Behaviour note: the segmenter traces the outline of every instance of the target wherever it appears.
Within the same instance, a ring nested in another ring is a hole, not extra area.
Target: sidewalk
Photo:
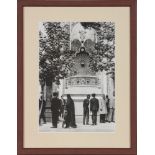
[[[58,128],[50,128],[52,127],[52,123],[43,124],[39,127],[39,131],[42,132],[114,132],[115,130],[115,123],[111,122],[112,123],[105,122],[107,123],[99,123],[99,118],[98,116],[97,123],[98,121],[97,125],[90,125],[92,124],[91,119],[90,117],[89,125],[83,125],[82,120],[82,116],[76,116],[76,120],[77,128],[62,128],[62,120],[60,120],[58,124]]]

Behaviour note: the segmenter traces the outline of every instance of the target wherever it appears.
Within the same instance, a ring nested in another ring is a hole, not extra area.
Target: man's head
[[[58,97],[58,93],[56,92],[54,92],[53,95],[54,97]]]
[[[70,94],[67,94],[67,98],[71,98]]]
[[[106,98],[108,98],[108,95],[106,95]]]
[[[92,97],[94,97],[95,99],[96,94],[94,93],[93,92]]]
[[[63,95],[62,94],[61,99],[63,99]]]
[[[87,99],[90,99],[90,95],[87,95]]]

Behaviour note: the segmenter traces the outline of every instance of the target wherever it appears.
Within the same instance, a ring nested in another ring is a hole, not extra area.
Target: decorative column
[[[64,79],[63,79],[59,81],[61,82],[60,83],[58,91],[59,91],[59,97],[60,99],[63,94],[63,86],[64,88],[63,83]]]
[[[103,71],[102,74],[103,86],[102,84],[103,94],[107,95],[107,78],[106,71]]]

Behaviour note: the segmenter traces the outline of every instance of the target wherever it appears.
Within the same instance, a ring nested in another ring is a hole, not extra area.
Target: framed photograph
[[[136,41],[137,4],[136,0],[39,0],[18,0],[18,26],[17,30],[18,40],[17,62],[18,68],[18,101],[17,106],[18,136],[17,138],[18,142],[17,147],[18,155],[59,155],[64,154],[69,155],[73,154],[78,155],[82,154],[99,155],[137,155],[137,125],[136,80],[137,76],[136,65],[137,46]]]

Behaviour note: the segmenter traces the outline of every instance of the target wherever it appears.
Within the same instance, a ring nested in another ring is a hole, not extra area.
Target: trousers
[[[59,112],[52,112],[52,123],[53,127],[57,127],[58,120],[59,114]]]
[[[108,121],[110,122],[114,122],[115,120],[115,109],[114,108],[110,108],[109,114],[108,117]]]
[[[89,122],[89,109],[84,109],[83,116],[83,122],[84,126],[86,122],[87,125]]]
[[[93,125],[97,125],[97,111],[92,111],[92,123]]]

